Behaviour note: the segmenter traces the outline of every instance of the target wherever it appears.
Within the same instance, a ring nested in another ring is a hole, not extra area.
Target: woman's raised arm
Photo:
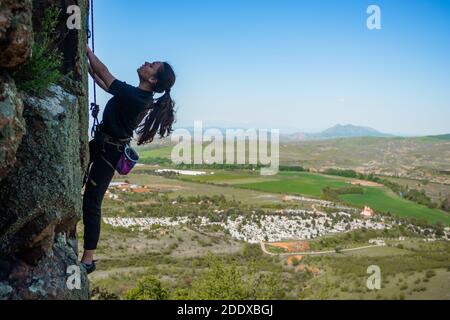
[[[90,63],[90,65],[95,76],[97,76],[101,79],[107,89],[103,88],[104,90],[108,91],[108,90],[110,86],[116,78],[110,73],[108,69],[98,58],[92,51],[88,46],[86,50],[87,51],[87,55]]]
[[[88,63],[88,67],[89,73],[96,82],[104,91],[108,92],[108,88],[101,78],[96,74],[94,72],[90,63]]]

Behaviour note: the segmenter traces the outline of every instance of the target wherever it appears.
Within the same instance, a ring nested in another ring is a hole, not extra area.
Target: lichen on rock
[[[14,164],[16,160],[15,156],[23,135],[25,132],[25,124],[22,116],[23,108],[23,104],[19,96],[12,79],[5,75],[0,75],[0,158],[0,179],[5,176]]]

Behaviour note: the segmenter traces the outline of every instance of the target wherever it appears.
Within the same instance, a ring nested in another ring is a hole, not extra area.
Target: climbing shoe
[[[90,274],[96,270],[96,265],[94,260],[91,264],[86,264],[82,262],[80,263],[81,267],[85,270],[87,274]]]

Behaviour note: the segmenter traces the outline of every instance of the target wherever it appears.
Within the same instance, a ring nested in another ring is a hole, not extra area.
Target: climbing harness
[[[100,111],[100,107],[97,103],[96,86],[96,81],[94,77],[93,82],[93,90],[94,102],[90,103],[90,108],[91,114],[94,120],[94,122],[91,131],[91,137],[94,138],[95,136],[95,132],[98,130],[99,124],[98,116]],[[92,30],[90,30],[89,25],[89,15],[87,15],[86,23],[87,27],[87,38],[92,40],[92,52],[96,53],[95,52],[95,41],[94,18],[94,0],[90,0],[90,6],[91,26]]]
[[[121,155],[115,167],[101,154],[100,155],[101,159],[107,163],[112,169],[117,171],[121,175],[128,175],[138,162],[139,158],[139,154],[130,146],[131,138],[125,139],[120,139],[114,138],[105,133],[99,130],[96,134],[96,138],[100,144],[107,144],[112,145],[117,147],[117,151],[121,153]]]

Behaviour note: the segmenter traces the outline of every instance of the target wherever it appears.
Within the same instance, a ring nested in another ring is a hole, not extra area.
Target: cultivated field
[[[326,187],[337,188],[352,186],[361,182],[357,180],[311,173],[297,172],[282,172],[277,175],[270,178],[259,176],[253,172],[246,173],[242,171],[237,172],[219,171],[215,175],[191,177],[181,177],[182,180],[222,184],[230,184],[236,187],[273,193],[294,194],[316,197],[320,198],[323,194],[322,190]],[[369,206],[375,210],[394,214],[399,216],[412,217],[419,219],[425,219],[431,223],[442,222],[450,226],[450,214],[437,209],[431,209],[399,197],[386,187],[377,187],[361,186],[364,194],[353,194],[341,195],[339,198],[347,204],[360,207]],[[229,178],[229,183],[226,178]]]

